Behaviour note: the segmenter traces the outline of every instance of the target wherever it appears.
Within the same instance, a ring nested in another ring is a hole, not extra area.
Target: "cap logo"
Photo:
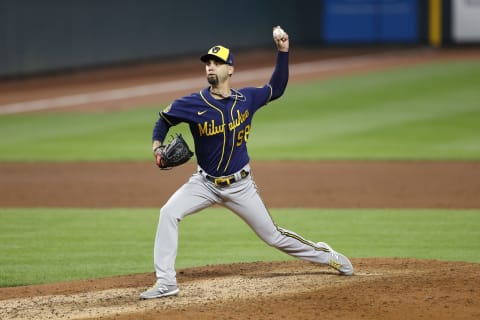
[[[206,55],[202,56],[201,59],[204,63],[208,60],[208,56],[214,56],[226,63],[232,65],[233,65],[233,56],[230,50],[220,45],[216,45],[212,47],[211,47]]]

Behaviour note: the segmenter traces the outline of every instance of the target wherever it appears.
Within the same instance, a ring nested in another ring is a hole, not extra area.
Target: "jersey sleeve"
[[[152,134],[152,140],[163,141],[170,127],[174,126],[182,122],[188,122],[190,113],[188,111],[188,102],[185,101],[185,97],[180,99],[176,100],[159,113],[159,117],[157,121],[154,126]]]
[[[153,129],[152,136],[152,142],[157,140],[158,141],[163,142],[168,131],[170,127],[169,123],[162,117],[160,116],[156,122]]]
[[[278,51],[277,56],[276,65],[270,80],[269,83],[272,89],[272,95],[270,100],[274,100],[280,97],[284,92],[286,88],[288,82],[289,74],[289,65],[288,60],[289,56],[288,52],[282,52]]]
[[[247,101],[253,111],[255,111],[269,102],[272,96],[272,87],[268,84],[261,87],[247,87],[240,90],[243,96]]]
[[[276,99],[283,95],[287,85],[289,76],[288,52],[280,52],[280,50],[277,54],[277,58],[275,68],[270,79],[269,83],[262,87],[254,88],[248,87],[241,90],[247,99],[251,99],[254,111],[261,107],[267,104],[268,102]]]
[[[173,103],[167,106],[164,110],[159,113],[160,117],[164,119],[164,121],[168,123],[170,126],[174,126],[182,122],[182,112],[180,112],[181,107],[179,107],[179,103],[175,100]]]

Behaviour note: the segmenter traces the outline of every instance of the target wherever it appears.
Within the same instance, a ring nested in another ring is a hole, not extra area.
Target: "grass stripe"
[[[0,209],[0,286],[11,286],[146,272],[152,272],[153,243],[158,216],[158,209]],[[351,257],[401,257],[480,262],[480,210],[372,210],[280,209],[273,209],[272,215],[278,225],[295,232],[312,241],[324,241]],[[284,260],[290,257],[264,244],[243,221],[225,209],[212,208],[186,218],[180,225],[180,245],[176,268],[235,262]]]

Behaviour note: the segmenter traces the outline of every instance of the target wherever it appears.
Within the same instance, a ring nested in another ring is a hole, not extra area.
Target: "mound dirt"
[[[381,162],[377,161],[363,162],[338,162],[252,162],[253,176],[268,207],[352,208],[480,208],[480,162],[425,162],[413,161]],[[158,170],[153,163],[0,163],[0,207],[85,207],[89,208],[128,207],[159,207],[165,203],[173,192],[184,183],[196,169],[194,161],[169,171]]]
[[[154,282],[154,274],[148,274],[35,286],[0,289],[0,318],[5,319],[222,319],[475,319],[480,317],[479,295],[480,291],[479,280],[480,264],[407,259],[352,259],[357,271],[353,277],[342,276],[332,269],[300,261],[274,262],[264,262],[210,266],[180,270],[178,277],[181,293],[176,297],[148,300],[138,300],[139,293]]]

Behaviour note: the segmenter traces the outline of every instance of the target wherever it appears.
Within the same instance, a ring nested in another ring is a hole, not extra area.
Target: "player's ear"
[[[228,75],[231,76],[232,76],[234,71],[234,67],[229,65],[228,68]]]

